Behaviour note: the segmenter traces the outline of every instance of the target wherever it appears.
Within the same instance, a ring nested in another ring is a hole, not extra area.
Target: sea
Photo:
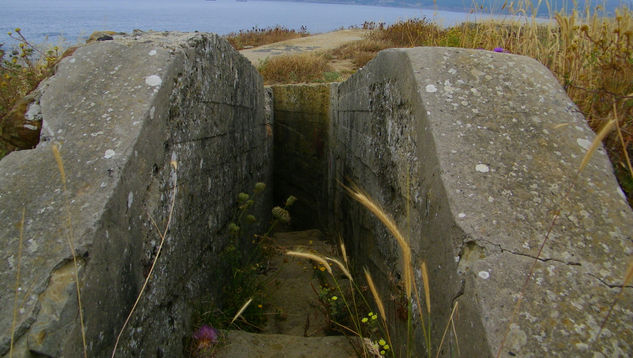
[[[461,12],[440,11],[433,9],[425,9],[280,1],[226,0],[0,0],[0,43],[5,43],[4,49],[17,45],[15,29],[20,28],[23,35],[31,43],[69,46],[88,37],[94,31],[108,30],[120,32],[130,32],[136,29],[162,31],[190,31],[213,32],[221,35],[253,28],[265,28],[279,25],[291,29],[305,28],[309,33],[322,33],[352,26],[359,26],[366,22],[383,22],[389,25],[400,20],[425,17],[445,27],[466,21],[476,20],[477,15]]]

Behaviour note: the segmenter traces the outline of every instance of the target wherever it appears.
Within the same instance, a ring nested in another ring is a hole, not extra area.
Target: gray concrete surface
[[[217,256],[226,239],[225,228],[235,209],[237,193],[250,190],[257,181],[271,182],[272,135],[266,131],[262,80],[250,63],[216,35],[172,33],[137,33],[127,36],[116,36],[114,41],[95,42],[80,48],[70,57],[63,60],[54,76],[39,86],[40,100],[30,107],[43,117],[42,142],[33,150],[14,152],[0,161],[0,214],[4,223],[0,228],[0,254],[3,267],[0,271],[0,356],[8,356],[15,311],[13,356],[80,357],[82,353],[73,264],[67,238],[71,239],[77,256],[89,357],[109,357],[116,337],[146,277],[161,240],[150,219],[163,231],[167,225],[172,194],[176,192],[172,219],[163,248],[147,290],[123,336],[116,356],[175,357],[183,353],[183,337],[190,334],[190,300],[205,292],[212,294],[221,287],[225,268]],[[50,144],[57,143],[64,163],[67,189],[64,190]],[[271,189],[256,213],[262,220],[269,215]],[[19,224],[23,209],[26,213],[21,256],[19,252]],[[16,286],[18,266],[21,276]]]
[[[619,290],[633,250],[633,216],[617,184],[605,151],[600,149],[580,176],[575,173],[594,135],[575,106],[549,71],[531,58],[478,50],[438,48],[420,48],[405,50],[386,50],[339,87],[330,136],[331,178],[355,182],[384,207],[410,239],[418,288],[422,287],[420,264],[426,261],[431,279],[432,349],[437,350],[453,304],[460,303],[455,323],[458,340],[449,332],[440,355],[470,357],[495,356],[507,331],[509,332],[500,357],[624,357],[633,355],[633,315],[627,304],[633,299],[633,288],[627,287],[604,330],[598,338],[599,327]],[[343,193],[340,187],[332,186],[332,217],[360,265],[369,267],[386,298],[402,276],[399,249],[394,240],[374,217]],[[511,324],[512,312],[543,239],[549,237],[524,293],[523,302]],[[402,344],[405,323],[397,314],[402,302],[397,299],[388,302],[391,321]],[[558,210],[561,214],[547,234]],[[417,342],[424,341],[418,326]],[[425,348],[418,343],[418,355]]]

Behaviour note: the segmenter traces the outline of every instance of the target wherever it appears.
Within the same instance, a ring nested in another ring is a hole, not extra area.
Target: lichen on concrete
[[[583,117],[547,68],[526,57],[475,50],[439,48],[422,48],[407,50],[387,50],[340,87],[333,127],[337,159],[334,166],[337,177],[353,179],[381,204],[409,235],[416,265],[427,261],[431,277],[434,348],[438,345],[452,305],[459,301],[460,318],[455,323],[463,356],[494,356],[508,332],[501,356],[628,356],[633,352],[631,311],[619,303],[599,338],[598,330],[619,288],[632,251],[633,217],[619,190],[604,150],[600,147],[580,176],[576,171],[594,136]],[[353,249],[388,287],[389,278],[401,274],[397,247],[379,223],[343,195],[335,193],[335,216],[340,217],[337,224]],[[451,336],[442,353],[448,357],[456,351]],[[513,309],[520,294],[524,294],[521,307],[513,319]],[[625,288],[621,303],[631,300],[631,288]],[[533,264],[534,269],[525,290],[521,290]]]
[[[7,268],[1,270],[0,356],[8,353],[12,328],[17,264],[21,269],[18,291],[14,357],[33,352],[47,356],[81,356],[83,351],[79,324],[73,262],[67,239],[71,240],[80,264],[79,272],[88,356],[109,356],[116,338],[156,255],[162,232],[170,222],[163,247],[148,288],[119,344],[119,356],[179,356],[184,352],[183,337],[189,329],[192,298],[204,293],[213,297],[222,285],[223,263],[216,257],[225,240],[222,234],[236,205],[233,197],[262,180],[270,185],[272,138],[266,135],[262,81],[253,67],[218,36],[209,34],[137,32],[131,35],[115,35],[112,41],[98,41],[79,48],[61,62],[55,76],[39,85],[39,114],[43,120],[41,142],[34,150],[11,153],[0,162],[0,212],[7,225],[2,225],[0,255]],[[50,148],[53,143],[58,146],[64,164],[67,190],[63,189],[57,164]],[[17,257],[22,207],[26,210],[22,256]],[[255,209],[259,218],[268,217],[262,206]],[[268,193],[261,204],[269,206],[271,197]]]

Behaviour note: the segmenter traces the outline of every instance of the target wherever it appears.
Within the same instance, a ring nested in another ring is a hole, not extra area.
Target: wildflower
[[[372,316],[371,317],[372,320],[376,320],[378,316],[375,314]]]
[[[332,296],[331,300],[332,299],[334,301],[335,301],[339,298],[336,296]]]
[[[367,323],[368,322],[368,318],[367,317],[363,317],[365,318],[362,318],[361,322],[363,323]]]
[[[324,270],[325,272],[325,267],[323,266],[319,266],[319,270],[323,272]]]
[[[387,344],[385,344],[383,347],[383,349],[387,350],[391,347]]]
[[[385,355],[386,351],[385,350],[381,350],[380,353],[381,355]]]
[[[261,309],[262,309],[263,305],[262,307],[262,304],[258,304],[257,307]]]
[[[16,33],[21,31],[21,28],[15,28],[15,30],[14,30]]]
[[[502,48],[500,47],[496,47],[492,50],[495,52],[497,52],[502,53],[506,51]]]
[[[380,346],[384,346],[386,343],[387,342],[383,339],[380,339],[378,343],[379,343]]]
[[[209,349],[210,347],[218,342],[218,334],[217,330],[207,325],[203,325],[194,333],[193,337],[196,342],[196,346],[195,348],[196,352],[203,352]]]

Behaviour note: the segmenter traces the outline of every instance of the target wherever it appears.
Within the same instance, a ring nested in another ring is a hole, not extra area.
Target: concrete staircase
[[[323,240],[323,234],[318,230],[305,231],[280,233],[275,234],[273,242],[275,254],[270,258],[270,271],[262,279],[271,281],[266,285],[270,304],[266,311],[281,313],[270,317],[262,333],[254,333],[232,330],[223,331],[225,337],[223,345],[217,349],[216,358],[243,357],[255,358],[282,357],[296,358],[303,357],[318,357],[345,358],[358,356],[346,336],[326,336],[327,321],[321,311],[317,296],[312,287],[319,289],[319,281],[313,276],[314,269],[309,261],[285,255],[287,250],[301,250],[331,257],[335,249]],[[270,280],[271,275],[274,279]]]

